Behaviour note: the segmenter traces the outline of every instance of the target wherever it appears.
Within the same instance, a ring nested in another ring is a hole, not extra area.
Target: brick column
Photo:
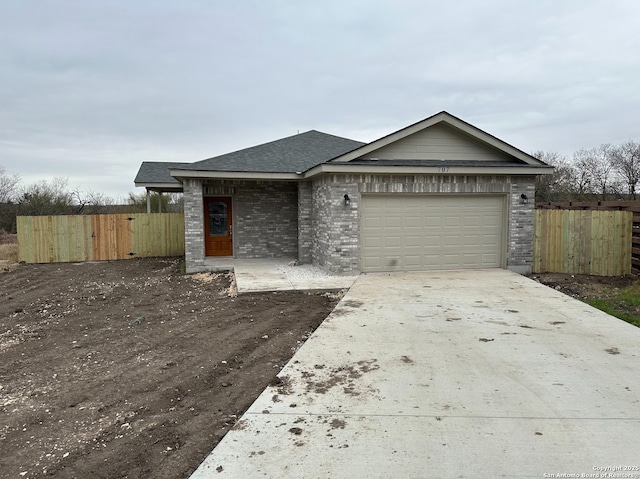
[[[185,232],[185,254],[186,272],[190,273],[204,270],[205,249],[204,246],[204,222],[203,189],[202,180],[196,179],[185,179],[183,183],[184,210]]]
[[[535,202],[535,177],[512,177],[511,188],[509,199],[509,219],[508,246],[507,269],[522,274],[527,274],[531,272],[533,259],[534,214]],[[523,203],[521,195],[526,194],[528,199],[527,203]]]
[[[360,195],[357,181],[350,177],[343,175],[331,175],[314,180],[312,191],[313,203],[312,213],[313,221],[313,231],[312,254],[314,263],[336,273],[353,273],[358,271],[359,265],[359,213]],[[350,205],[344,205],[344,194],[350,195]]]
[[[312,191],[311,182],[298,182],[298,260],[300,264],[310,264],[312,261]]]

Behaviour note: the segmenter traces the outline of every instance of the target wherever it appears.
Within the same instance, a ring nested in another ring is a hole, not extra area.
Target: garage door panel
[[[386,229],[390,229],[394,228],[397,229],[401,228],[402,224],[402,221],[400,217],[397,217],[389,216],[385,218],[384,218],[383,222],[384,226]]]
[[[495,236],[493,235],[488,234],[484,233],[486,234],[481,235],[478,243],[482,245],[493,246],[495,243]]]
[[[484,228],[494,227],[498,227],[502,223],[502,219],[497,217],[488,217],[484,219],[486,220],[482,226]]]
[[[363,197],[363,206],[365,206],[373,208],[380,208],[384,206],[385,198],[381,196],[366,196],[368,197]]]
[[[363,247],[366,248],[372,249],[377,248],[381,248],[382,244],[382,239],[379,237],[367,237],[363,242]]]
[[[384,248],[401,248],[403,244],[402,238],[398,236],[388,237],[390,236],[388,236],[383,238],[383,244]]]
[[[413,208],[422,209],[423,205],[423,203],[419,197],[406,197],[406,201],[404,203],[404,207],[407,208]]]
[[[447,255],[443,256],[443,260],[442,264],[443,268],[450,269],[458,269],[462,267],[469,267],[463,263],[459,255],[455,254],[456,255]]]
[[[423,225],[422,216],[413,214],[404,218],[404,227],[405,229],[412,228],[421,229]]]
[[[439,230],[444,226],[440,220],[441,219],[435,219],[427,217],[423,217],[422,220],[422,230],[428,230],[430,229],[435,232]]]
[[[371,228],[381,228],[382,226],[382,220],[381,218],[376,216],[371,216],[373,217],[368,217],[363,219],[363,227],[364,229]]]
[[[384,207],[388,210],[392,211],[396,210],[398,211],[403,210],[405,206],[389,199],[388,197],[384,202]]]
[[[418,248],[422,249],[422,237],[420,236],[407,236],[404,238],[405,242],[405,247],[408,248]]]
[[[466,250],[471,249],[478,249],[482,248],[483,244],[478,235],[475,235],[471,236],[465,236],[463,239],[462,247]],[[476,247],[477,245],[477,248],[473,248]]]
[[[423,244],[425,248],[425,250],[429,250],[429,248],[436,248],[436,252],[440,247],[442,243],[442,238],[434,236],[426,236],[424,237],[423,238]]]
[[[432,267],[440,266],[441,264],[441,256],[438,254],[428,254],[423,256],[423,265],[427,266],[427,267],[431,266],[433,270],[434,268]]]
[[[462,239],[460,236],[456,236],[449,234],[450,235],[445,235],[443,238],[443,247],[448,248],[459,248],[463,246],[462,243]]]
[[[466,264],[475,264],[478,260],[480,255],[477,253],[465,253],[461,255],[463,263]]]
[[[421,259],[420,255],[405,255],[404,258],[404,266],[408,268],[417,268],[421,266]]]
[[[385,271],[500,267],[503,258],[504,198],[499,196],[419,196],[387,195],[363,195],[361,215],[361,265],[363,271]]]

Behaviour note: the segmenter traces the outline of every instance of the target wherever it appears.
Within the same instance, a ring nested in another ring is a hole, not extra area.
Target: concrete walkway
[[[205,266],[212,271],[224,271],[229,270],[234,271],[238,293],[297,290],[320,290],[343,289],[350,288],[358,276],[345,276],[332,274],[316,266],[310,265],[303,265],[293,266],[294,258],[240,259],[223,257],[219,258],[209,257],[205,261]]]
[[[280,383],[266,389],[193,475],[192,479],[227,477],[330,478],[591,477],[605,467],[638,467],[640,458],[640,330],[527,278],[502,270],[456,272],[372,274],[362,275],[328,318],[280,372]]]

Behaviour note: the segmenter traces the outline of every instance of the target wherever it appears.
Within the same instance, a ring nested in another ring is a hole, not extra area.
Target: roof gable
[[[442,112],[390,134],[331,160],[332,163],[341,163],[367,159],[394,160],[435,160],[472,162],[477,161],[508,162],[534,166],[547,166],[543,162],[464,121],[442,110]]]
[[[403,160],[439,160],[462,161],[514,161],[513,157],[500,150],[490,147],[474,138],[464,134],[444,123],[438,123],[386,145],[360,157],[360,159]]]

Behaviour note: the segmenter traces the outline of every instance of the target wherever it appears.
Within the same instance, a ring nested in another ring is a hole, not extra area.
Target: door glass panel
[[[224,202],[210,202],[208,206],[209,214],[209,234],[212,236],[224,236],[228,235],[227,206]]]

